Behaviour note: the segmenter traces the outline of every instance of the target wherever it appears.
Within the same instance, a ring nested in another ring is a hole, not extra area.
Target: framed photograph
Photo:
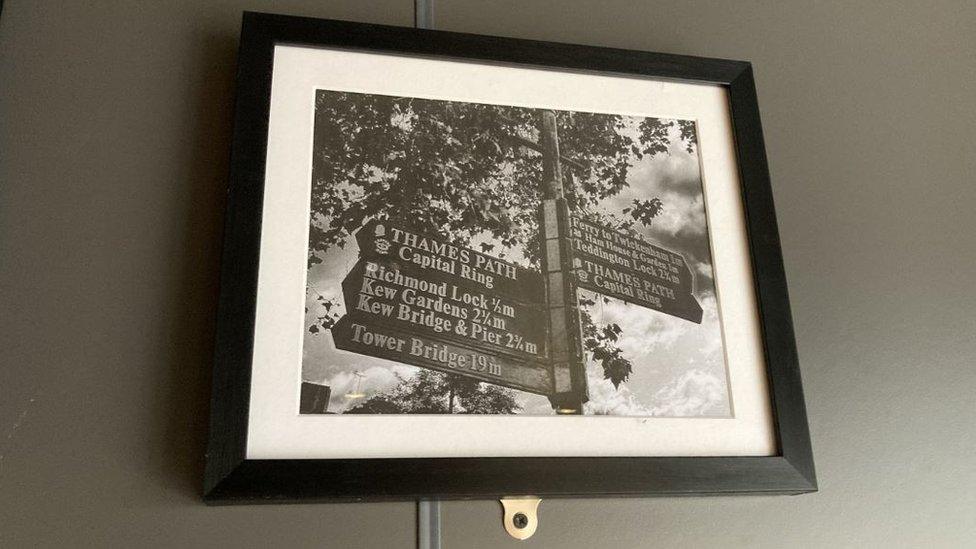
[[[205,499],[214,502],[588,496],[639,496],[815,492],[816,482],[752,68],[744,62],[252,13],[243,15],[233,146],[223,254]]]

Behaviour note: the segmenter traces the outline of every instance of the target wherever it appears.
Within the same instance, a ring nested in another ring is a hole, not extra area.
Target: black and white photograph
[[[605,113],[582,112],[318,89],[315,94],[307,271],[300,400],[301,414],[573,414],[681,418],[734,416],[717,301],[695,121]]]

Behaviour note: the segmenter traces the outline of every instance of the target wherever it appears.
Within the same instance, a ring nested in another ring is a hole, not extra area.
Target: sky
[[[659,197],[665,208],[649,227],[636,226],[650,242],[683,254],[695,277],[695,295],[704,310],[701,324],[581,290],[580,297],[596,301],[590,312],[596,324],[618,323],[622,330],[618,345],[633,367],[631,377],[617,388],[603,378],[601,364],[590,361],[586,367],[590,400],[585,406],[584,413],[668,417],[730,417],[731,410],[719,316],[716,302],[698,155],[687,151],[673,129],[669,154],[649,155],[634,163],[628,174],[627,187],[617,195],[603,200],[597,208],[618,214],[636,198]],[[335,349],[330,332],[323,331],[316,334],[306,333],[303,351],[303,380],[332,386],[329,411],[340,412],[361,401],[345,398],[350,393],[376,394],[397,385],[400,379],[415,375],[419,368]],[[340,283],[357,260],[358,247],[351,237],[344,248],[332,247],[321,262],[308,270],[309,309],[305,324],[313,324],[318,312],[313,303],[317,295],[342,301]],[[522,414],[547,415],[554,413],[547,398],[516,390]],[[361,379],[354,375],[357,370],[364,374]]]

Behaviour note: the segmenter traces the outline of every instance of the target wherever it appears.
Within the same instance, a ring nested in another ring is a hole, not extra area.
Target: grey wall
[[[249,9],[405,25],[413,23],[410,0],[78,2],[7,0],[0,25],[0,547],[59,546],[414,547],[413,504],[205,508],[199,500],[217,271],[239,11]],[[740,2],[437,0],[437,26],[444,29],[752,60],[755,65],[822,492],[802,497],[545,501],[540,529],[528,547],[676,547],[680,546],[819,547],[962,546],[976,544],[976,395],[976,219],[976,5],[971,2]],[[454,502],[444,505],[444,545],[449,549],[515,546],[499,528],[499,506],[493,502]]]

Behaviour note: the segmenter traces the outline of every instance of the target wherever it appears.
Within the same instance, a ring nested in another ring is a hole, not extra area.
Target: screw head
[[[528,524],[528,517],[524,513],[518,512],[513,517],[513,524],[516,528],[520,529],[524,529]]]

